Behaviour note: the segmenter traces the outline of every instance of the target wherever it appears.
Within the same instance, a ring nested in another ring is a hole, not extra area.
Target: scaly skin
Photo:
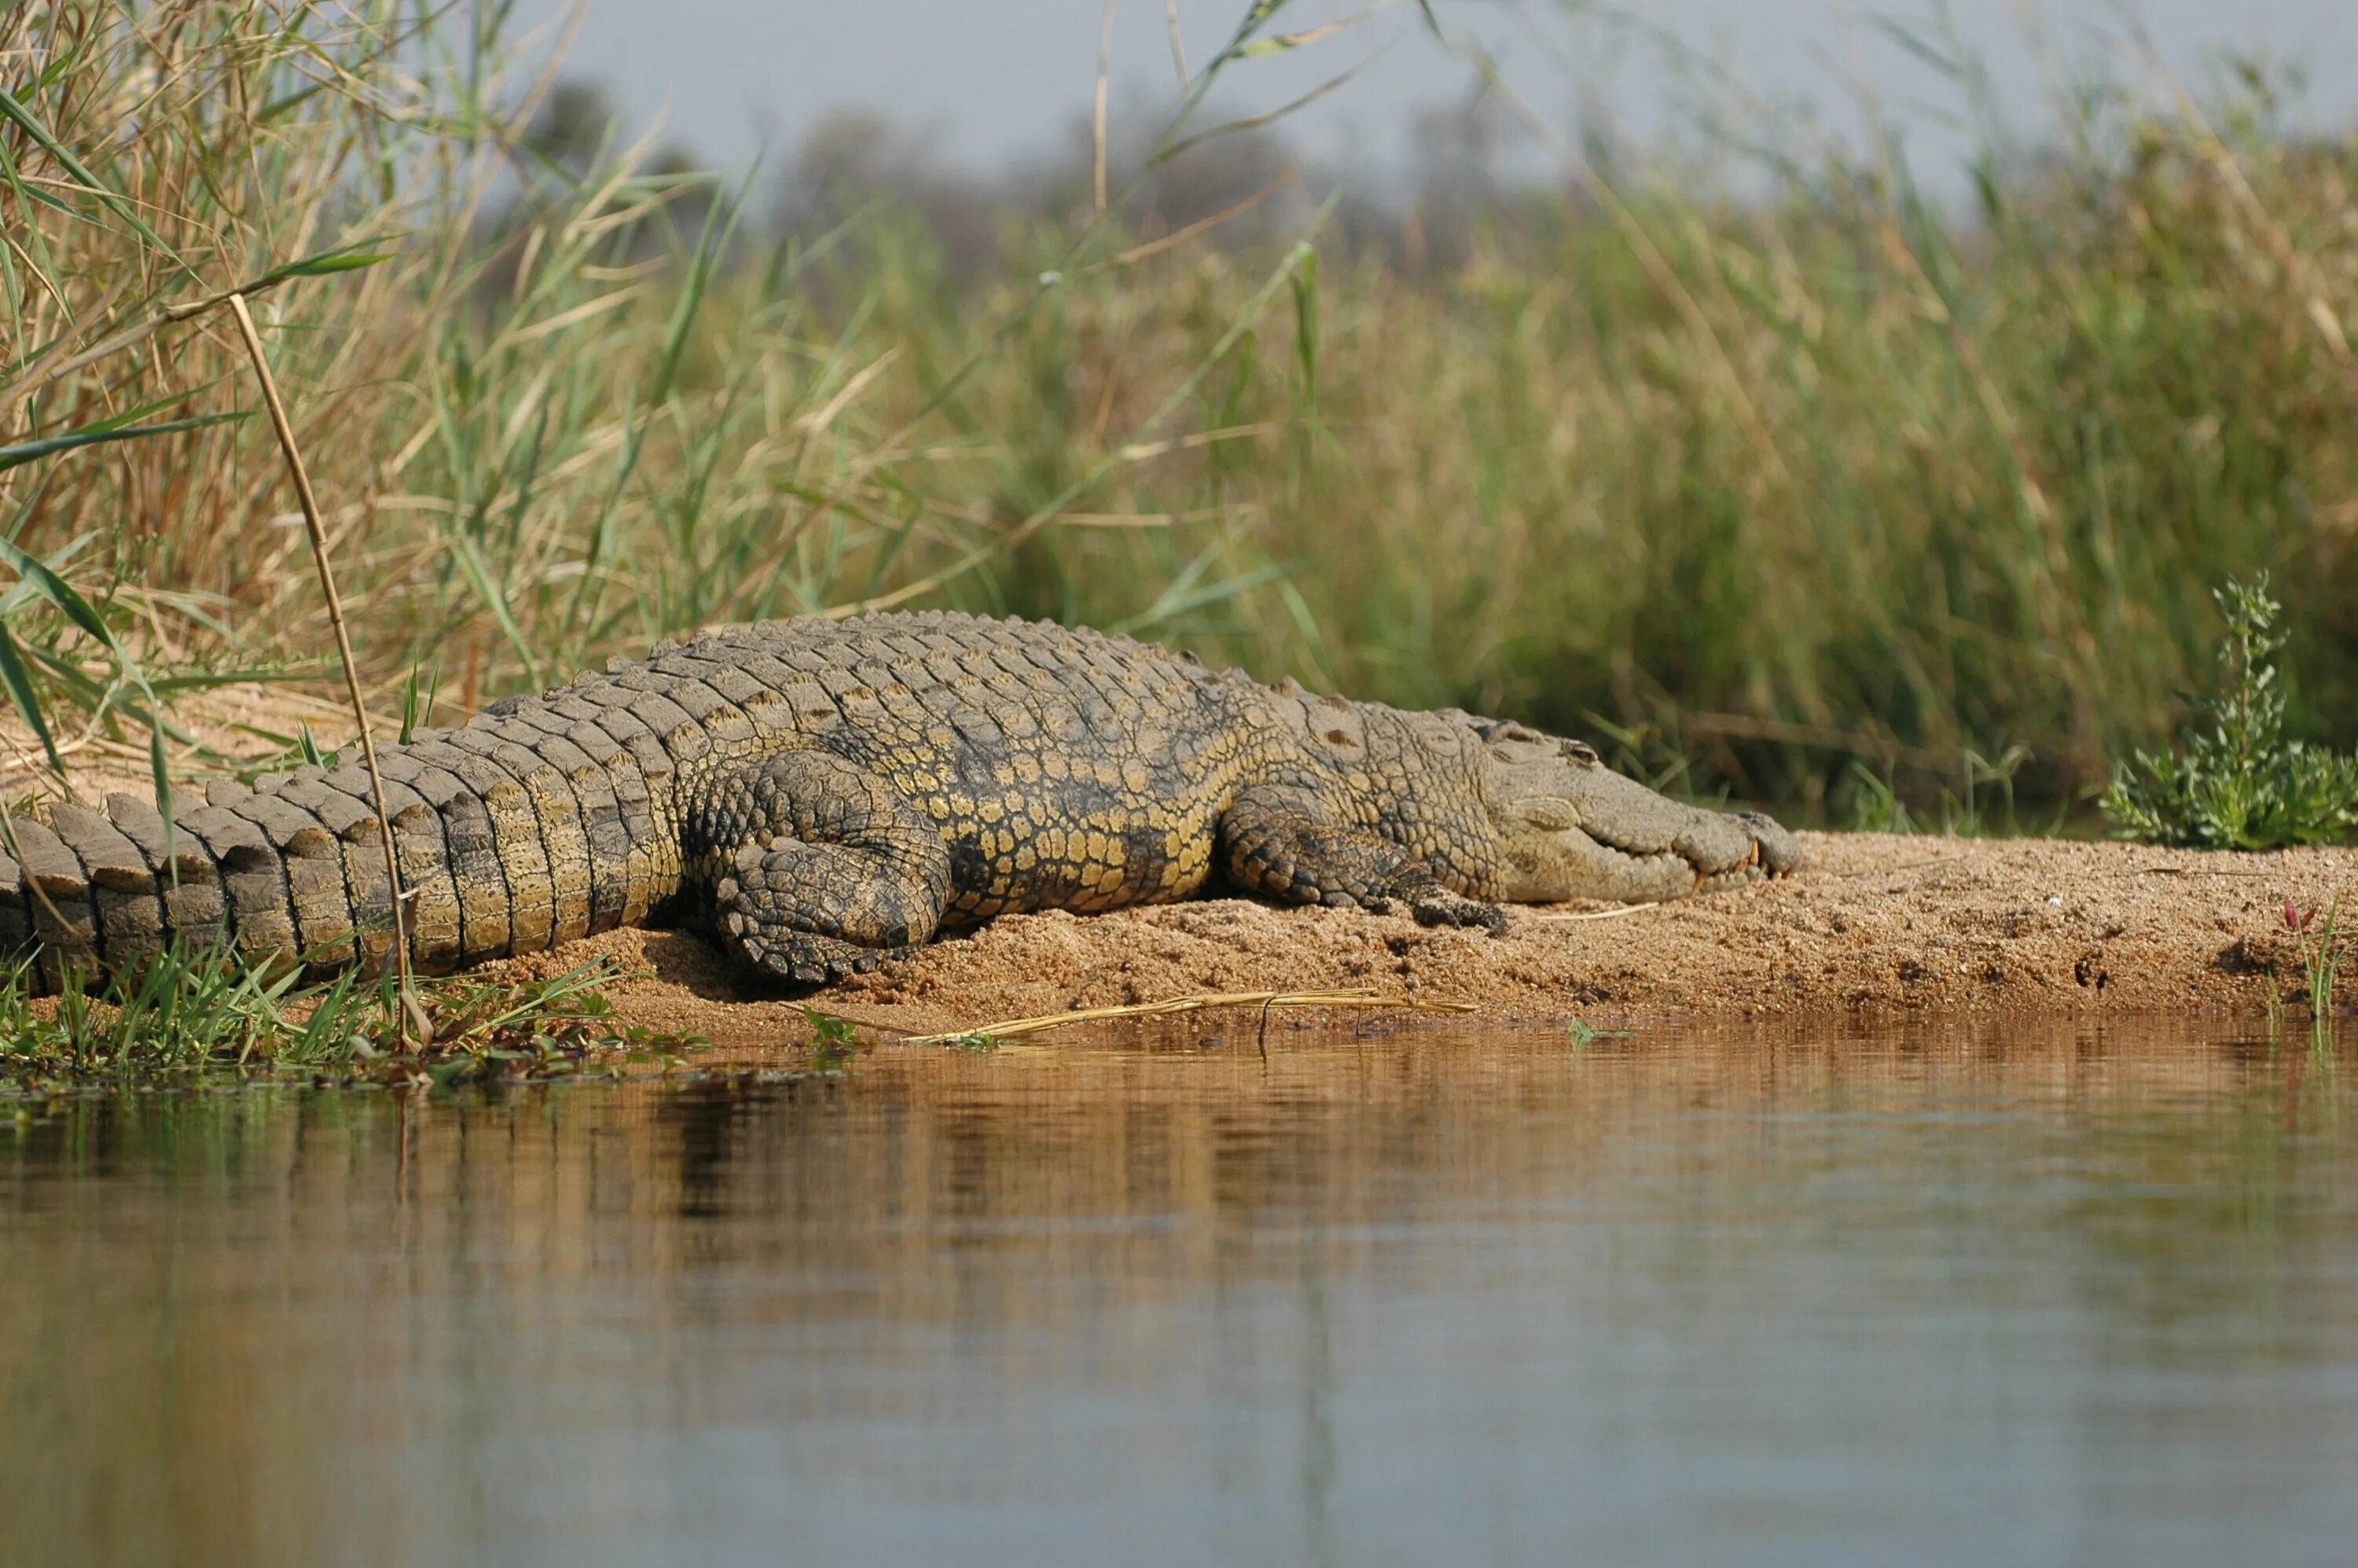
[[[1260,684],[1136,642],[1049,625],[923,613],[774,622],[705,633],[384,752],[383,765],[417,968],[434,973],[626,925],[698,922],[758,972],[796,983],[824,982],[1011,910],[1097,911],[1189,897],[1217,872],[1235,887],[1281,900],[1379,909],[1403,903],[1424,922],[1503,927],[1499,901],[1657,900],[1790,870],[1799,848],[1773,821],[1678,805],[1605,769],[1585,745],[1461,712],[1415,713]],[[390,908],[367,776],[349,763],[212,786],[167,830],[150,806],[128,796],[0,821],[0,952],[34,949],[37,979],[54,988],[67,969],[130,970],[170,936],[232,943],[256,962],[300,957],[317,973],[389,958]]]

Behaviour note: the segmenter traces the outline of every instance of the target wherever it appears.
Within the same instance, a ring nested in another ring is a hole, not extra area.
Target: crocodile
[[[1458,710],[1409,711],[1269,684],[1131,639],[1055,625],[931,612],[787,620],[708,631],[385,750],[379,761],[413,966],[428,974],[541,949],[623,925],[701,925],[752,970],[794,985],[828,982],[1008,911],[1094,911],[1186,898],[1214,882],[1278,901],[1409,912],[1423,923],[1504,929],[1503,902],[1660,901],[1784,873],[1801,862],[1796,840],[1768,816],[1678,804],[1612,771],[1583,742]],[[390,962],[395,929],[374,795],[363,768],[333,760],[247,781],[217,780],[163,816],[133,795],[0,816],[0,952],[22,955],[28,979],[54,989],[71,973],[130,972],[168,942],[230,945],[254,963],[301,962],[313,976]]]

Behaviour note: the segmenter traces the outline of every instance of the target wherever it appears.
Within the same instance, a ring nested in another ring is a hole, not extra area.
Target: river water
[[[637,1084],[424,1097],[276,1091],[0,1108],[0,1562],[33,1563],[2171,1563],[2351,1562],[2358,1524],[2358,1064],[2212,1025],[1999,1022],[1850,1034],[1660,1029],[1580,1044],[1557,1032],[1337,1033],[1166,1034],[980,1054],[882,1049],[841,1082]]]

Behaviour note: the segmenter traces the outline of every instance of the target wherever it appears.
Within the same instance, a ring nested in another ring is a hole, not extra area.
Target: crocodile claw
[[[1509,920],[1504,909],[1494,903],[1469,898],[1437,888],[1419,895],[1412,901],[1411,911],[1418,925],[1429,926],[1483,929],[1494,936],[1504,935]]]

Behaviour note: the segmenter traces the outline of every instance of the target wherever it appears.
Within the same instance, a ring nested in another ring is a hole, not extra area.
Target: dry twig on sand
[[[1060,1013],[1002,1021],[949,1033],[905,1037],[902,1043],[914,1045],[940,1044],[985,1036],[995,1040],[1033,1033],[1064,1025],[1182,1013],[1223,1007],[1260,1007],[1265,1013],[1278,1007],[1385,1008],[1430,1012],[1466,1014],[1478,1011],[1475,1003],[1403,997],[1358,989],[1289,992],[1273,991],[1195,994],[1135,1004],[1075,1010]]]

